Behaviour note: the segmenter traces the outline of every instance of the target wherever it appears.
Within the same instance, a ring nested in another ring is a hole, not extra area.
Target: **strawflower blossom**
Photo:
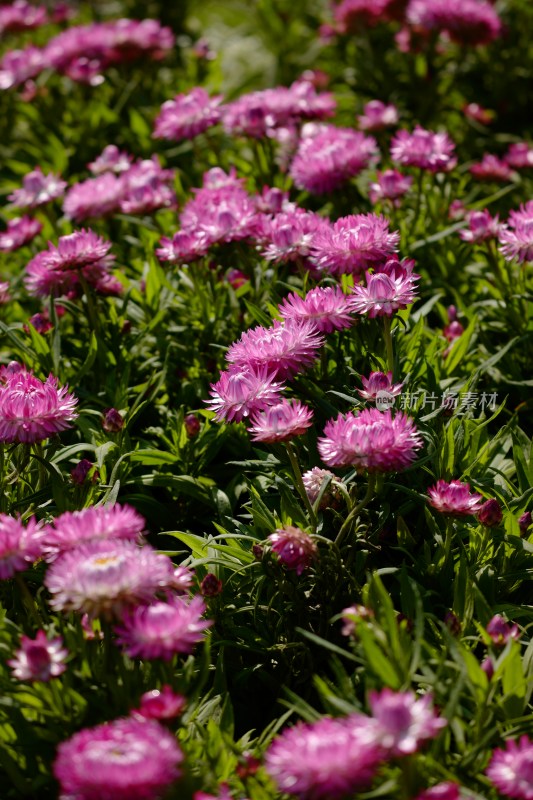
[[[304,126],[298,149],[290,167],[290,174],[296,187],[314,194],[321,194],[333,191],[375,161],[378,151],[375,139],[353,129],[337,127],[333,125],[319,125],[317,126]]]
[[[301,261],[305,262],[309,257],[314,239],[318,232],[328,226],[328,221],[315,213],[296,208],[293,210],[285,211],[278,214],[272,218],[262,219],[258,224],[255,237],[263,246],[261,253],[265,259],[276,262]]]
[[[314,504],[320,493],[325,482],[328,481],[332,484],[336,477],[330,470],[323,469],[319,467],[315,467],[302,474],[302,481],[308,497],[311,504]],[[329,493],[329,489],[325,493],[326,497]]]
[[[460,237],[464,241],[472,243],[478,243],[498,238],[499,234],[503,227],[499,220],[498,213],[493,218],[490,213],[486,209],[482,211],[471,211],[467,213],[466,218],[469,227],[458,232]]]
[[[477,513],[476,518],[480,523],[487,527],[496,527],[503,521],[503,514],[502,509],[497,500],[492,498],[485,501]]]
[[[363,390],[358,389],[358,394],[364,399],[371,401],[377,401],[383,393],[392,398],[398,396],[401,392],[404,383],[397,384],[393,384],[392,379],[393,375],[391,371],[385,373],[378,371],[376,372],[371,372],[368,378],[361,376],[361,381],[363,385]]]
[[[149,214],[161,208],[174,208],[176,204],[176,198],[173,186],[174,170],[163,168],[157,156],[153,155],[150,159],[139,160],[132,164],[129,169],[121,173],[120,177],[122,184],[123,192],[119,202],[119,207],[122,212],[128,214]]]
[[[286,527],[278,529],[267,538],[272,546],[272,550],[277,554],[281,562],[290,570],[294,570],[299,577],[304,570],[308,568],[316,558],[318,554],[317,546],[310,535],[299,528],[292,526],[286,526]]]
[[[244,332],[239,340],[231,345],[226,354],[227,361],[238,367],[257,371],[263,368],[281,380],[289,379],[311,366],[316,359],[318,351],[324,344],[323,337],[312,320],[288,319],[284,324],[275,319],[271,328],[257,327]]]
[[[442,513],[457,516],[465,516],[477,514],[482,504],[483,500],[482,496],[476,493],[470,493],[470,485],[454,479],[450,483],[440,479],[434,486],[428,489],[429,501],[430,505]]]
[[[53,173],[43,174],[42,169],[38,167],[33,171],[28,173],[23,177],[22,188],[14,190],[8,197],[13,206],[20,208],[36,208],[62,196],[67,185],[62,179]]]
[[[180,215],[181,228],[183,232],[191,234],[196,238],[202,237],[210,245],[215,243],[236,241],[252,237],[255,232],[258,216],[254,202],[242,186],[242,182],[233,175],[228,175],[221,170],[216,172],[212,170],[205,174],[202,188],[194,190],[194,197],[185,204]]]
[[[345,294],[339,286],[333,287],[317,287],[309,291],[304,298],[295,293],[289,294],[278,307],[279,313],[284,320],[293,319],[304,319],[313,321],[319,331],[328,333],[350,327],[355,321],[351,311],[351,297]]]
[[[249,432],[253,441],[269,443],[286,441],[304,433],[312,424],[313,412],[299,401],[295,400],[288,400],[284,398],[277,404],[269,407],[265,410],[256,412],[251,416]]]
[[[529,262],[533,261],[533,201],[529,201],[525,205],[521,205],[519,211],[511,211],[507,222],[507,226],[502,229],[499,234],[500,248],[499,248],[505,259],[510,261],[516,259],[520,263]]]
[[[313,238],[312,251],[312,261],[316,268],[333,275],[348,273],[358,276],[371,266],[386,259],[397,251],[400,235],[398,231],[389,232],[389,222],[383,215],[367,214],[351,215],[337,219],[334,223],[320,228]]]
[[[206,629],[212,625],[212,621],[203,619],[202,615],[206,609],[203,599],[198,594],[188,602],[183,596],[175,596],[167,602],[155,602],[147,606],[139,606],[124,613],[121,622],[115,629],[119,642],[124,648],[125,653],[131,658],[170,660],[176,654],[190,654],[197,643],[203,640]]]
[[[105,172],[96,177],[87,179],[72,186],[67,192],[63,205],[63,211],[67,218],[77,223],[93,218],[105,217],[115,213],[119,210],[120,202],[124,194],[124,185],[121,176],[110,172]]]
[[[502,795],[520,800],[533,800],[533,741],[525,735],[516,740],[506,740],[505,749],[497,748],[493,752],[486,774],[491,782]]]
[[[10,287],[9,283],[4,281],[0,281],[0,305],[5,304],[9,302],[11,298],[10,291]]]
[[[398,261],[391,258],[374,273],[366,272],[366,286],[358,284],[353,287],[351,305],[353,312],[361,314],[367,314],[370,319],[380,316],[392,316],[396,310],[407,308],[417,297],[417,290],[416,283],[420,276],[413,272],[414,261],[410,260]]]
[[[357,604],[346,608],[341,612],[342,627],[341,632],[343,636],[355,636],[356,634],[358,624],[362,621],[370,621],[373,619],[374,615],[373,611],[362,605]]]
[[[514,169],[523,169],[533,167],[533,148],[529,142],[518,142],[510,145],[504,159],[509,166]]]
[[[29,44],[28,46],[20,50],[12,50],[5,53],[0,60],[0,90],[7,90],[25,84],[29,87],[33,85],[32,79],[41,73],[47,66],[47,62],[43,51],[39,48]]]
[[[78,400],[74,395],[68,392],[68,387],[59,387],[56,378],[50,374],[44,383],[23,368],[17,372],[9,373],[0,380],[0,442],[7,443],[13,442],[30,444],[41,441],[69,428],[78,415],[75,410]]]
[[[10,5],[0,5],[0,35],[12,32],[18,32],[37,28],[46,23],[47,19],[47,12],[46,8],[33,6],[25,0],[16,0]]]
[[[283,212],[295,210],[297,206],[289,201],[289,193],[282,190],[277,187],[263,186],[261,193],[254,196],[254,201],[257,211],[261,212],[268,215],[277,215]]]
[[[42,231],[42,225],[39,221],[27,216],[7,220],[7,230],[0,232],[0,251],[12,252],[29,243]]]
[[[494,117],[494,112],[487,109],[477,103],[467,103],[462,108],[462,112],[466,117],[483,125],[490,125]]]
[[[129,169],[133,158],[130,154],[120,150],[116,145],[111,144],[106,146],[100,155],[92,162],[87,165],[88,168],[95,176],[108,172],[119,174]]]
[[[160,139],[173,140],[191,139],[218,123],[221,118],[221,111],[219,107],[223,98],[219,95],[212,97],[201,87],[195,87],[187,93],[176,95],[173,99],[165,102],[161,107],[159,115],[155,118],[153,136]]]
[[[140,707],[132,714],[146,719],[165,720],[174,718],[180,715],[183,711],[186,705],[186,698],[182,695],[175,693],[169,685],[165,684],[160,690],[152,690],[143,694],[140,699]]]
[[[21,636],[21,647],[15,654],[14,658],[6,661],[13,671],[13,677],[21,681],[47,682],[63,673],[66,669],[65,661],[68,656],[68,652],[63,646],[63,639],[59,637],[48,639],[44,631],[39,629],[34,640],[24,635]]]
[[[61,554],[48,569],[44,582],[52,597],[50,603],[54,610],[73,611],[89,615],[90,620],[102,614],[107,617],[120,614],[129,607],[144,602],[150,602],[159,591],[173,585],[173,565],[169,558],[155,552],[148,544],[141,547],[131,541],[122,539],[89,541]]]
[[[392,160],[400,165],[417,167],[434,173],[450,171],[456,166],[457,160],[454,155],[455,145],[445,132],[436,133],[424,129],[417,125],[411,134],[406,130],[398,131],[392,141],[390,150]]]
[[[316,722],[307,724],[299,723],[275,738],[265,754],[265,768],[281,793],[287,793],[301,800],[341,800],[369,787],[376,773],[384,754],[382,748],[375,742],[375,730],[373,721],[362,715],[354,714],[346,718],[332,719],[325,717]]]
[[[482,158],[481,162],[474,163],[470,166],[469,171],[474,178],[481,181],[507,181],[511,179],[513,174],[512,170],[505,159],[503,160],[492,154],[485,153]]]
[[[158,800],[181,773],[178,767],[184,757],[173,735],[156,721],[124,718],[78,732],[68,740],[59,745],[53,771],[62,791],[61,797],[79,800]]]
[[[44,549],[48,560],[52,560],[60,554],[77,546],[82,543],[95,540],[116,539],[129,540],[140,543],[142,539],[142,533],[145,527],[145,520],[135,509],[127,505],[117,504],[110,505],[91,506],[78,511],[70,512],[65,512],[53,520],[53,524],[47,527],[44,543]]]
[[[350,34],[359,33],[366,28],[373,27],[385,20],[385,12],[391,0],[342,0],[339,4],[334,7],[334,19],[340,31],[345,34]]]
[[[369,408],[355,414],[351,412],[328,422],[324,430],[324,436],[318,440],[318,450],[323,461],[330,467],[341,467],[354,466],[358,471],[381,472],[392,472],[405,470],[415,460],[417,451],[423,446],[423,441],[412,419],[400,412],[393,417],[390,410],[381,411],[377,408]]]
[[[391,169],[377,174],[376,181],[371,183],[368,189],[370,201],[375,204],[384,200],[392,200],[394,207],[399,207],[401,198],[409,191],[413,182],[413,177],[404,175],[396,170]]]
[[[422,743],[437,736],[442,728],[447,725],[447,721],[439,716],[433,707],[432,697],[428,694],[418,699],[413,692],[395,692],[385,687],[381,692],[371,691],[369,695],[369,703],[373,717],[381,728],[377,738],[381,745],[393,756],[400,756],[409,755],[416,752]]]
[[[519,517],[518,522],[520,533],[523,536],[527,535],[529,529],[532,524],[533,518],[532,520],[532,515],[530,511],[526,511]]]
[[[230,368],[227,372],[222,372],[219,381],[211,386],[211,400],[205,402],[212,412],[215,412],[217,421],[240,422],[254,412],[263,410],[279,402],[284,385],[275,379],[276,375],[263,366],[256,369],[247,367],[237,368]]]
[[[399,118],[398,109],[392,104],[386,104],[379,100],[372,100],[364,106],[362,115],[358,116],[358,123],[361,130],[372,132],[380,131],[388,127],[395,126],[398,122]]]
[[[520,638],[520,632],[517,625],[508,623],[503,616],[497,614],[493,616],[487,624],[486,629],[487,632],[494,645],[499,646],[504,646],[508,641]]]
[[[428,32],[437,30],[446,32],[452,40],[461,44],[473,46],[488,44],[500,35],[502,26],[498,14],[488,0],[410,0],[406,13],[407,22],[417,29]]]
[[[32,517],[25,526],[20,519],[4,514],[0,514],[0,580],[5,580],[12,577],[17,572],[26,570],[32,564],[42,555],[42,525]]]
[[[450,781],[446,781],[435,785],[432,787],[418,794],[415,800],[460,800],[460,788],[458,784]]]
[[[204,231],[177,231],[170,240],[168,237],[162,237],[155,252],[160,261],[176,264],[189,264],[201,258],[207,254],[211,242],[207,235]]]

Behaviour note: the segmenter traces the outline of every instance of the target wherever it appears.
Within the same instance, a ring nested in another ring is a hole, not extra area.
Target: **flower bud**
[[[501,508],[497,500],[493,499],[489,499],[482,504],[476,516],[477,520],[483,525],[487,527],[493,527],[497,526],[502,522],[503,516]]]
[[[214,597],[220,594],[223,586],[222,581],[217,578],[213,573],[208,573],[201,582],[200,586],[200,590],[201,594],[205,597]]]
[[[117,433],[124,427],[124,419],[116,408],[110,408],[104,411],[102,419],[102,426],[104,430],[109,433]]]

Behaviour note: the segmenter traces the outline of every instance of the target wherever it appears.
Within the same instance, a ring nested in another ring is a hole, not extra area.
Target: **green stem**
[[[297,457],[293,446],[291,442],[287,441],[285,444],[287,453],[290,461],[293,473],[295,484],[302,499],[309,515],[313,530],[316,530],[318,522],[317,517],[310,501],[303,483],[302,476]]]
[[[335,545],[339,548],[345,536],[351,527],[353,522],[360,511],[366,507],[373,497],[375,493],[376,481],[375,476],[372,472],[368,477],[367,491],[362,499],[350,512],[346,518],[335,540]]]
[[[418,173],[417,186],[417,192],[416,201],[413,219],[407,235],[407,239],[411,239],[412,235],[414,234],[419,217],[420,213],[422,192],[423,184],[424,172],[421,168]]]
[[[446,520],[446,529],[444,545],[444,559],[441,571],[443,572],[445,571],[450,560],[451,555],[454,536],[454,524],[453,517],[448,517]]]
[[[20,592],[23,604],[39,630],[43,628],[44,624],[34,599],[28,588],[26,583],[20,573],[15,573],[15,582]]]
[[[391,318],[387,316],[383,316],[384,337],[386,349],[386,359],[389,371],[393,372],[393,380],[394,378],[394,354],[392,337],[391,332]]]

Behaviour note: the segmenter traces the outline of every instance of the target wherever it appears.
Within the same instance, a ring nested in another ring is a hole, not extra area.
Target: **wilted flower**
[[[219,381],[211,386],[211,400],[206,401],[206,405],[215,413],[218,421],[238,422],[249,416],[252,412],[263,410],[279,402],[284,385],[280,382],[275,380],[276,375],[264,367],[253,369],[244,366],[240,368],[231,368],[226,372],[222,372]]]
[[[281,562],[290,570],[295,570],[298,576],[302,574],[304,570],[309,567],[318,554],[317,546],[309,534],[299,528],[292,526],[286,526],[286,527],[278,529],[272,534],[268,538],[271,543],[273,551],[277,553]]]
[[[434,173],[451,170],[456,166],[457,160],[454,155],[455,145],[445,132],[435,133],[424,129],[417,125],[412,133],[405,130],[398,131],[392,141],[390,150],[392,160],[405,166],[411,166],[428,170]]]
[[[44,544],[47,561],[56,558],[59,554],[76,547],[83,543],[96,540],[123,539],[138,542],[142,542],[142,533],[145,527],[145,520],[135,509],[127,505],[118,504],[93,506],[72,512],[65,512],[53,520],[52,526],[47,526]]]
[[[44,175],[39,166],[33,171],[26,174],[23,178],[23,183],[22,188],[16,190],[8,196],[8,200],[11,201],[12,205],[19,208],[36,208],[62,196],[67,185],[65,181],[52,173]]]
[[[25,526],[20,519],[4,514],[0,514],[0,580],[11,578],[16,572],[24,571],[42,555],[42,542],[43,536],[42,525],[32,517]]]
[[[484,502],[479,509],[476,515],[476,517],[479,522],[487,527],[494,527],[499,525],[502,521],[503,515],[501,507],[497,500],[493,499],[489,499]]]
[[[494,644],[498,646],[502,646],[512,639],[518,639],[520,636],[519,627],[515,624],[511,625],[500,615],[496,614],[491,619],[486,626],[486,630]]]
[[[482,161],[471,165],[469,169],[470,173],[478,180],[483,181],[507,181],[511,179],[513,173],[507,162],[500,159],[495,155],[487,153],[483,155]]]
[[[331,225],[321,228],[313,238],[312,259],[317,268],[334,275],[347,273],[359,276],[372,265],[383,261],[396,252],[401,237],[398,231],[389,232],[389,222],[383,215],[367,214],[359,214],[340,218]]]
[[[44,383],[23,368],[20,372],[8,373],[0,383],[0,442],[9,443],[13,442],[32,443],[44,440],[70,427],[71,422],[78,416],[75,410],[78,400],[68,392],[68,387],[58,387],[57,379],[51,374]]]
[[[399,261],[390,258],[386,263],[382,265],[374,273],[366,272],[366,286],[358,284],[353,287],[351,307],[354,312],[361,314],[367,314],[370,319],[380,316],[392,316],[395,311],[406,308],[417,298],[417,290],[416,283],[420,276],[413,272],[414,261],[410,260]]]
[[[385,687],[381,692],[371,691],[369,695],[369,704],[371,708],[373,717],[379,724],[381,731],[376,740],[393,756],[401,756],[415,753],[423,742],[436,737],[440,731],[447,723],[445,719],[439,717],[432,704],[432,698],[429,694],[419,698],[412,692],[395,692]]]
[[[123,645],[126,654],[131,658],[170,660],[175,653],[190,654],[193,650],[195,645],[203,640],[206,629],[212,625],[212,621],[203,619],[202,615],[205,611],[205,604],[201,596],[195,596],[188,602],[183,596],[176,596],[165,602],[155,602],[146,606],[140,605],[124,613],[121,622],[115,629],[119,643]]]
[[[53,771],[60,785],[63,796],[83,800],[156,800],[180,775],[178,765],[184,758],[174,736],[156,721],[126,718],[105,723],[94,728],[84,729],[59,745]]]
[[[483,499],[481,495],[474,493],[470,494],[470,484],[454,480],[448,483],[440,478],[434,486],[428,489],[429,503],[435,508],[442,513],[457,516],[464,516],[476,514],[482,505]]]
[[[478,243],[497,238],[503,226],[499,221],[499,216],[496,214],[493,218],[486,209],[482,211],[469,211],[466,216],[469,228],[459,231],[459,235],[462,240],[473,243]]]
[[[372,203],[375,204],[385,199],[391,200],[396,208],[400,205],[399,201],[410,189],[413,181],[413,177],[404,175],[396,170],[391,169],[381,173],[377,172],[377,180],[369,185],[369,198]]]
[[[34,239],[42,230],[42,225],[39,221],[27,216],[12,219],[7,221],[7,229],[0,233],[0,251],[13,252]]]
[[[392,104],[386,104],[379,100],[372,100],[364,106],[363,114],[357,117],[360,129],[365,131],[372,132],[379,131],[397,124],[399,119],[398,109]]]
[[[494,750],[486,773],[489,779],[499,792],[506,796],[520,800],[533,800],[533,783],[532,779],[533,759],[533,741],[525,735],[518,740],[507,740],[504,749],[499,748]]]
[[[296,293],[289,294],[278,307],[279,313],[283,319],[305,319],[313,321],[319,331],[328,333],[350,327],[356,321],[351,313],[351,298],[342,291],[341,286],[333,287],[317,287],[311,290],[302,298]]]
[[[143,694],[140,699],[140,707],[134,712],[134,716],[139,716],[146,719],[163,720],[171,719],[180,715],[186,706],[186,698],[182,695],[175,693],[169,685],[165,684],[160,690],[155,690],[149,691]]]
[[[7,661],[8,665],[12,668],[14,677],[21,681],[28,681],[45,682],[62,674],[66,669],[65,660],[68,656],[68,652],[63,646],[63,638],[57,637],[49,640],[43,630],[39,630],[34,640],[24,635],[21,636],[21,647],[15,654],[15,658]]]
[[[187,93],[176,95],[172,100],[168,100],[161,106],[161,110],[154,123],[154,138],[173,140],[191,139],[218,123],[221,118],[221,111],[219,107],[223,97],[219,95],[212,97],[201,87],[195,87]]]
[[[251,416],[249,432],[253,441],[269,443],[286,441],[304,433],[311,426],[313,414],[309,408],[297,400],[288,400],[284,398],[278,403],[269,407],[262,411],[257,411]]]

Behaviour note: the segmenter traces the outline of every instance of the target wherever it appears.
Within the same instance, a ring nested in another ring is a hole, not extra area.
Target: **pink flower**
[[[480,494],[470,494],[470,484],[454,480],[448,483],[440,478],[434,486],[428,489],[429,501],[430,505],[442,513],[457,516],[464,516],[476,514],[482,505],[483,499]]]
[[[52,560],[62,553],[88,541],[112,539],[125,539],[140,543],[142,539],[142,533],[145,527],[145,519],[128,505],[110,505],[92,506],[79,511],[65,512],[53,520],[52,526],[47,527],[44,543],[44,549],[48,560]]]
[[[504,159],[509,166],[514,169],[521,169],[533,167],[533,149],[528,142],[519,142],[510,145]]]
[[[474,211],[468,212],[466,217],[468,224],[468,229],[464,229],[459,232],[460,238],[464,241],[474,243],[478,243],[492,239],[497,238],[503,227],[499,220],[498,214],[492,217],[486,209],[483,211]]]
[[[8,282],[0,281],[0,305],[8,303],[12,299],[9,292],[10,286]]]
[[[315,467],[303,473],[302,477],[302,481],[308,497],[311,504],[314,504],[318,497],[326,480],[330,480],[331,485],[336,477],[331,471],[323,469],[319,467]],[[328,494],[332,495],[326,490],[326,500]]]
[[[349,797],[369,786],[373,779],[383,755],[382,749],[375,742],[373,721],[362,715],[354,714],[346,718],[332,719],[325,717],[314,723],[307,724],[299,723],[276,737],[266,752],[265,761],[266,771],[275,782],[280,793],[293,795],[300,800],[338,800]]]
[[[204,176],[204,186],[200,189],[195,190],[195,197],[187,202],[180,215],[182,231],[192,235],[197,239],[204,237],[208,246],[218,242],[229,242],[249,238],[254,234],[258,216],[253,200],[242,187],[239,181],[221,173],[226,179],[222,185],[209,185],[209,177]]]
[[[125,718],[80,731],[59,745],[53,771],[60,785],[63,797],[75,798],[79,800],[157,800],[180,775],[178,765],[183,759],[183,755],[173,735],[156,721]]]
[[[211,386],[211,400],[206,401],[206,405],[216,413],[217,421],[238,422],[249,416],[253,412],[263,410],[279,402],[281,398],[280,394],[284,387],[282,383],[275,380],[276,375],[263,366],[256,369],[250,369],[245,366],[241,368],[231,368],[226,372],[221,373],[219,381]]]
[[[268,260],[278,262],[297,261],[301,259],[307,259],[311,251],[312,244],[317,232],[328,226],[327,221],[313,212],[308,212],[298,208],[291,211],[286,211],[277,215],[272,219],[263,219],[258,227],[256,236],[263,245],[262,256]]]
[[[526,511],[519,517],[518,522],[521,535],[526,535],[532,523],[532,515],[530,511]]]
[[[384,20],[385,11],[391,0],[342,0],[339,4],[334,7],[334,18],[341,32],[347,34],[352,34],[359,33],[366,28],[373,27]]]
[[[7,228],[5,232],[0,233],[0,250],[8,252],[13,252],[34,239],[42,230],[42,224],[37,220],[35,220],[28,216],[22,216],[7,221]]]
[[[462,106],[462,111],[466,117],[483,125],[490,125],[494,117],[494,113],[486,109],[477,103],[469,103]]]
[[[10,578],[17,572],[26,570],[32,564],[42,555],[42,540],[43,536],[42,523],[38,523],[32,516],[26,526],[22,524],[21,520],[4,514],[0,514],[0,581]]]
[[[155,154],[151,159],[140,160],[136,162],[127,170],[121,174],[123,192],[119,200],[119,207],[122,212],[128,214],[149,214],[161,208],[176,206],[176,196],[172,185],[174,178],[174,170],[163,169],[158,158]]]
[[[416,283],[420,276],[412,272],[415,262],[406,260],[402,262],[391,259],[373,273],[366,272],[367,286],[355,285],[352,290],[352,309],[355,313],[366,314],[371,318],[379,316],[392,316],[396,310],[405,308],[416,300],[417,294]]]
[[[0,60],[0,90],[5,90],[17,87],[27,82],[32,83],[30,79],[34,78],[42,72],[48,65],[45,55],[41,49],[32,45],[29,45],[21,50],[13,50],[6,52]]]
[[[351,298],[342,291],[341,286],[333,287],[317,287],[311,290],[302,299],[298,294],[293,293],[283,300],[282,304],[278,305],[279,313],[284,320],[293,319],[306,319],[314,322],[318,330],[324,333],[328,333],[350,327],[355,321],[351,313]]]
[[[118,433],[124,428],[124,418],[116,408],[107,408],[102,414],[101,422],[103,430],[108,433]]]
[[[380,202],[384,199],[392,200],[395,207],[399,206],[399,199],[405,195],[411,187],[413,180],[412,176],[406,176],[395,170],[387,170],[382,173],[377,172],[377,181],[369,184],[369,195],[370,201],[374,204]]]
[[[119,174],[126,171],[130,168],[133,157],[128,153],[120,151],[116,145],[111,144],[106,146],[100,155],[92,162],[87,165],[92,174],[96,176],[108,172]]]
[[[264,368],[281,380],[289,379],[312,365],[317,356],[317,352],[324,342],[323,337],[312,320],[288,319],[284,325],[275,319],[271,328],[257,327],[244,332],[239,340],[230,346],[226,355],[227,360],[238,367],[256,371]]]
[[[21,647],[15,654],[15,658],[7,661],[13,672],[13,676],[20,681],[27,681],[46,682],[62,674],[66,669],[64,662],[68,656],[68,652],[63,646],[63,639],[58,637],[48,640],[46,634],[43,630],[39,630],[34,640],[24,635],[21,638]]]
[[[313,238],[312,259],[317,268],[334,275],[347,273],[359,276],[366,269],[396,252],[400,237],[399,231],[389,232],[389,221],[381,215],[369,214],[358,214],[340,218],[332,224],[319,230]]]
[[[162,105],[159,115],[155,119],[153,136],[157,138],[171,140],[191,139],[218,123],[221,118],[220,104],[222,100],[221,96],[210,97],[202,87],[195,87],[186,94],[179,94]]]
[[[477,513],[476,517],[479,522],[487,527],[494,527],[499,525],[502,521],[503,517],[503,513],[500,505],[496,499],[489,499],[484,502]]]
[[[454,156],[455,145],[446,133],[436,133],[424,129],[417,125],[412,133],[405,130],[398,131],[392,141],[390,150],[392,160],[405,166],[412,166],[428,170],[434,173],[449,171],[456,166],[457,160]]]
[[[442,728],[446,726],[446,720],[438,716],[432,705],[432,698],[429,694],[417,699],[413,692],[395,692],[385,687],[381,692],[371,691],[369,695],[369,703],[373,717],[379,724],[381,730],[377,738],[381,745],[393,756],[401,756],[415,753],[423,742],[436,737]]]
[[[109,172],[104,173],[74,185],[67,192],[63,205],[63,210],[66,217],[78,223],[91,218],[105,217],[117,212],[124,193],[124,186],[122,177]]]
[[[398,122],[399,118],[398,109],[392,104],[388,105],[379,100],[374,100],[364,105],[363,114],[357,117],[360,129],[365,131],[372,132],[380,131],[388,127],[395,126]]]
[[[499,240],[501,245],[500,250],[506,260],[510,260],[517,259],[520,263],[533,261],[533,201],[529,201],[524,205],[520,206],[520,211],[511,211],[508,221],[508,227],[504,227],[499,234]]]
[[[211,242],[207,235],[204,231],[178,231],[173,235],[172,239],[163,236],[159,243],[160,247],[156,250],[156,255],[160,261],[180,264],[189,264],[206,255]]]
[[[415,800],[460,800],[460,788],[458,784],[449,781],[437,784],[430,788],[418,794]]]
[[[10,32],[18,32],[37,28],[46,23],[47,19],[47,12],[46,8],[33,6],[25,0],[16,0],[10,5],[4,5],[0,6],[0,34],[4,34]]]
[[[322,459],[328,466],[335,467],[354,466],[358,471],[381,472],[392,472],[405,470],[414,460],[417,452],[423,445],[423,441],[413,421],[401,412],[392,417],[390,409],[383,412],[376,408],[365,409],[357,414],[349,413],[327,423],[324,430],[324,437],[318,440],[318,449]]]
[[[156,602],[146,606],[141,605],[124,613],[121,622],[115,629],[120,643],[130,658],[170,660],[176,653],[189,654],[193,652],[194,646],[202,640],[206,629],[213,624],[211,620],[201,619],[206,607],[202,598],[196,594],[189,603],[181,596],[172,597],[168,602]]]
[[[481,162],[473,164],[469,169],[470,173],[478,180],[483,181],[507,181],[511,179],[513,173],[506,161],[500,159],[494,155],[485,153]]]
[[[70,423],[78,416],[75,410],[78,401],[73,394],[68,393],[68,387],[58,387],[57,379],[50,375],[44,383],[26,370],[6,375],[4,383],[0,383],[0,442],[8,443],[12,442],[31,443],[42,441],[70,427]]]
[[[494,644],[498,646],[502,646],[512,639],[517,639],[521,636],[517,624],[510,625],[501,615],[494,615],[486,626],[486,630]]]
[[[358,624],[362,621],[371,621],[374,615],[371,609],[369,609],[362,605],[355,605],[345,608],[341,613],[341,617],[343,624],[341,632],[343,636],[352,636],[356,635]]]
[[[290,168],[290,174],[297,188],[316,194],[321,194],[333,191],[351,178],[357,175],[374,161],[378,151],[376,141],[360,132],[331,125],[322,125],[303,129],[299,146]]]
[[[376,401],[384,394],[393,399],[400,394],[404,383],[396,384],[392,384],[392,372],[385,373],[379,372],[371,372],[368,378],[361,376],[361,380],[363,385],[363,390],[357,390],[359,395],[364,399],[371,401]]]
[[[489,779],[499,792],[506,796],[520,800],[533,800],[533,741],[525,735],[518,740],[508,740],[505,744],[505,749],[499,748],[494,750],[486,773]]]
[[[26,174],[23,178],[23,187],[12,192],[8,197],[13,206],[21,208],[35,208],[48,203],[53,200],[62,196],[67,185],[65,181],[52,173],[44,175],[40,167],[38,167],[33,171]]]
[[[286,441],[304,433],[312,424],[313,412],[299,401],[283,399],[277,404],[269,407],[265,410],[254,412],[250,420],[251,424],[249,430],[252,440],[269,443]]]
[[[93,618],[101,614],[106,616],[117,615],[132,605],[151,601],[157,592],[172,585],[173,577],[173,565],[169,558],[156,552],[148,545],[140,547],[131,541],[123,539],[105,539],[86,542],[60,555],[48,569],[44,582],[52,597],[50,603],[54,610],[75,611]]]
[[[139,709],[134,712],[134,716],[139,716],[146,719],[165,720],[174,718],[181,715],[186,705],[186,698],[182,695],[175,693],[169,685],[164,685],[161,690],[153,690],[145,693],[141,696]]]
[[[281,562],[290,570],[295,570],[297,575],[301,575],[304,570],[308,568],[318,555],[318,550],[315,543],[309,534],[299,528],[292,526],[287,526],[284,528],[278,529],[272,534],[268,538],[271,543],[273,551],[277,553]]]
[[[254,200],[257,211],[267,214],[277,215],[283,212],[288,212],[296,209],[295,205],[289,201],[289,194],[276,187],[263,186],[261,193],[254,196]]]

